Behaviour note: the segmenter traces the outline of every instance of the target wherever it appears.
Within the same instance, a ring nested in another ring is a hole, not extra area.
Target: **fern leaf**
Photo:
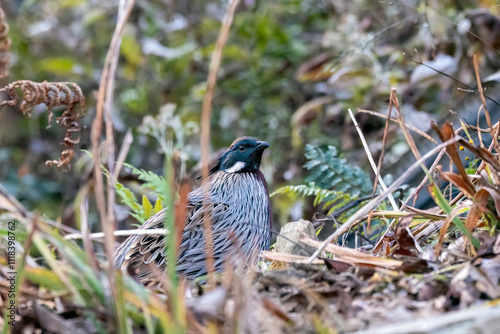
[[[154,214],[153,207],[153,206],[147,197],[148,196],[143,195],[142,200],[142,215],[144,218],[148,218],[152,216]]]
[[[310,183],[305,185],[287,186],[279,188],[273,192],[270,196],[273,196],[277,194],[283,194],[291,196],[297,196],[302,197],[311,196],[315,196],[314,205],[318,205],[322,202],[327,198],[331,197],[336,198],[342,198],[347,196],[350,199],[356,199],[350,197],[344,193],[334,190],[329,190],[318,187],[313,183]]]
[[[161,199],[163,205],[167,204],[167,199],[166,195],[170,190],[167,181],[163,177],[152,172],[137,168],[129,164],[125,163],[123,164],[132,170],[132,173],[138,175],[139,180],[144,181],[143,188],[148,188],[152,190],[157,197]]]
[[[305,182],[313,182],[319,187],[325,189],[334,189],[337,191],[349,193],[354,197],[371,193],[371,182],[368,174],[358,167],[349,165],[345,159],[338,157],[338,152],[336,148],[332,146],[328,146],[326,150],[307,144],[306,149],[305,156],[309,159],[304,166],[310,173]]]
[[[159,212],[163,209],[163,206],[161,201],[158,197],[154,207],[154,212],[155,214]]]

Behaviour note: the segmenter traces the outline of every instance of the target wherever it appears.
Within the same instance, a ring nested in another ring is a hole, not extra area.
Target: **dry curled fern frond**
[[[56,119],[56,123],[67,130],[62,144],[65,148],[62,152],[59,160],[50,160],[45,163],[49,166],[56,165],[59,167],[63,167],[70,168],[69,164],[74,156],[74,152],[76,145],[80,142],[81,120],[85,112],[85,98],[81,89],[76,83],[55,82],[57,83],[45,82],[39,83],[27,80],[21,80],[9,84],[0,90],[6,92],[10,95],[10,99],[0,102],[0,109],[5,106],[9,106],[14,107],[18,105],[20,100],[17,90],[20,89],[24,95],[21,101],[20,109],[27,118],[31,117],[31,110],[36,105],[44,103],[47,106],[49,129],[52,122],[54,107],[67,107],[61,116]]]
[[[11,42],[10,38],[8,36],[9,27],[5,19],[5,14],[0,6],[0,78],[3,78],[9,75],[10,48]]]

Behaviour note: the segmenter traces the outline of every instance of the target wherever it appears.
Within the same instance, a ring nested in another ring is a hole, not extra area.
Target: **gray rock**
[[[295,222],[290,222],[286,224],[281,228],[280,232],[280,236],[277,237],[276,248],[277,251],[292,254],[306,256],[310,256],[315,250],[315,248],[310,246],[303,243],[299,243],[299,239],[302,233],[307,234],[316,240],[316,232],[311,222],[306,220],[301,219]],[[286,239],[282,237],[281,236],[287,237]],[[308,252],[304,250],[306,248]]]

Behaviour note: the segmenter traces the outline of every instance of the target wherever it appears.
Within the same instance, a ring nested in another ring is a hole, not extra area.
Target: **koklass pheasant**
[[[215,166],[210,170],[209,179],[204,185],[188,194],[188,201],[185,224],[179,249],[176,269],[179,275],[191,280],[207,274],[206,260],[207,258],[204,231],[204,220],[210,217],[212,228],[214,271],[221,272],[226,264],[236,265],[238,263],[248,265],[255,264],[261,251],[269,249],[271,238],[272,212],[266,181],[260,169],[261,160],[264,150],[270,146],[267,142],[250,137],[241,137],[236,140],[218,160]],[[117,268],[132,270],[144,284],[155,281],[157,273],[163,273],[166,265],[168,246],[163,235],[134,235],[125,240],[115,252],[115,264]],[[139,229],[164,228],[166,215],[164,209],[144,223]]]

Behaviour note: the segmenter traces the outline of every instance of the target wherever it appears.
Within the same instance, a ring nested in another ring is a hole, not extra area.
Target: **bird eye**
[[[239,151],[245,151],[246,149],[246,147],[244,146],[239,146]]]

